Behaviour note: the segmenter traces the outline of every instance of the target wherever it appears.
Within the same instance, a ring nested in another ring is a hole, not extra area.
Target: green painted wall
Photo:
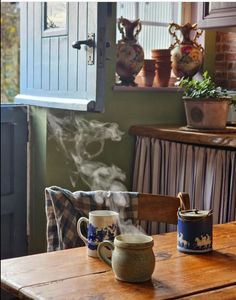
[[[46,123],[46,119],[49,113],[61,118],[79,116],[81,116],[89,120],[94,119],[103,122],[115,122],[119,124],[119,129],[125,132],[122,141],[118,143],[109,141],[105,144],[104,152],[95,160],[103,162],[108,165],[115,164],[125,172],[127,177],[125,184],[128,190],[131,189],[131,185],[134,145],[134,137],[130,136],[128,132],[131,125],[138,124],[185,124],[184,108],[181,99],[181,94],[169,92],[123,92],[113,91],[115,68],[115,51],[114,47],[109,49],[108,56],[110,58],[107,62],[106,76],[105,109],[105,113],[86,113],[57,110],[55,109],[32,108],[33,115],[37,116],[37,120],[32,123],[32,143],[34,146],[31,152],[33,163],[32,161],[31,179],[32,225],[30,244],[30,249],[31,253],[40,252],[45,251],[45,233],[46,223],[44,209],[44,188],[53,185],[57,185],[71,190],[88,189],[80,180],[76,188],[72,187],[69,178],[74,167],[72,162],[68,161],[63,152],[59,150],[57,144],[50,136]],[[109,34],[110,40],[115,46],[115,11],[113,11],[113,15],[109,20]]]
[[[212,78],[214,78],[215,63],[215,59],[216,49],[215,50],[216,43],[215,45],[216,37],[216,31],[210,30],[209,31],[205,31],[205,53],[204,66],[204,70],[208,70],[209,73]]]
[[[29,158],[30,162],[29,167],[29,178],[30,186],[29,193],[30,191],[29,200],[29,221],[30,225],[29,240],[29,249],[30,253],[35,253],[45,251],[45,220],[44,197],[44,188],[46,185],[46,163],[47,131],[47,111],[40,108],[34,107],[30,107],[29,116],[30,114],[30,125],[29,141],[30,139]]]

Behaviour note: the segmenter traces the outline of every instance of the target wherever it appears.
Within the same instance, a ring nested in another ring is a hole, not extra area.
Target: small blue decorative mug
[[[177,249],[182,252],[189,253],[204,253],[208,252],[212,250],[212,221],[213,211],[211,210],[209,211],[193,209],[194,210],[178,210],[178,218],[177,241]]]
[[[98,244],[104,240],[108,240],[113,242],[116,235],[118,235],[118,225],[119,215],[117,212],[108,210],[97,210],[89,212],[89,218],[83,217],[80,218],[77,223],[77,228],[78,234],[83,241],[84,241],[87,246],[88,251],[88,255],[94,257],[98,257],[97,250]],[[87,235],[87,239],[81,231],[81,224],[86,221],[88,230]]]

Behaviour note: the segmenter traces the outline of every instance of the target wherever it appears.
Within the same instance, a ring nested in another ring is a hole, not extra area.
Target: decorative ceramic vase
[[[168,87],[171,73],[171,53],[170,49],[152,49],[151,52],[152,58],[156,60],[156,86],[159,87]]]
[[[143,67],[141,71],[141,74],[143,85],[147,87],[152,87],[153,85],[155,75],[155,71],[156,67],[155,68],[156,61],[153,59],[145,59],[144,62]]]
[[[197,43],[197,39],[201,36],[202,30],[197,29],[197,24],[192,24],[188,23],[182,26],[172,22],[169,26],[169,32],[175,40],[174,44],[170,46],[172,57],[172,67],[174,74],[178,77],[191,77],[195,75],[200,69],[202,65],[203,61],[203,49],[201,45]],[[176,35],[176,30],[180,30],[183,38],[181,42]],[[191,41],[190,35],[191,31],[196,31],[195,37]]]
[[[142,48],[138,43],[136,38],[138,34],[141,30],[141,23],[139,19],[133,22],[132,22],[122,17],[118,21],[118,29],[122,35],[122,39],[118,41],[117,50],[117,54],[116,71],[119,76],[120,82],[121,80],[121,85],[127,85],[135,86],[136,84],[134,81],[136,76],[140,71],[143,65],[144,61],[144,52]]]

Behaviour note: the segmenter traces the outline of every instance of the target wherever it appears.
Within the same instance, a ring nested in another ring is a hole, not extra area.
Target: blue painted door
[[[27,134],[28,130],[27,113],[27,107],[16,105],[6,105],[2,104],[1,107],[1,259],[20,256],[27,254]]]

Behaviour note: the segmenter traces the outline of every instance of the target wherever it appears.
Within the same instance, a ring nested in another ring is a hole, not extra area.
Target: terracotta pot
[[[161,63],[156,63],[156,83],[157,87],[168,87],[169,82],[171,73],[171,62],[159,62]]]
[[[171,70],[171,54],[170,49],[153,49],[151,50],[152,56],[152,58],[156,60],[156,83],[157,87],[167,87],[169,83],[170,76]]]
[[[159,60],[161,61],[157,60],[156,63],[156,69],[160,67],[164,67],[165,66],[169,68],[170,66],[171,68],[172,62],[168,60],[167,61]]]
[[[142,82],[144,86],[148,87],[152,87],[153,85],[154,80],[155,76],[155,71],[147,71],[143,70],[141,73]]]
[[[192,128],[201,129],[224,129],[226,126],[229,108],[229,104],[230,102],[228,98],[224,100],[204,99],[196,99],[184,98],[185,100],[184,102],[187,122],[187,126]]]
[[[155,78],[155,73],[156,65],[155,67],[156,61],[153,59],[146,59],[145,58],[143,67],[140,73],[140,74],[142,81],[143,85],[148,87],[152,87],[153,86],[154,76]]]
[[[154,59],[145,59],[144,62],[143,66],[143,70],[151,72],[155,72],[155,68],[156,60]]]
[[[151,51],[151,55],[153,59],[155,59],[161,57],[170,57],[171,55],[171,50],[169,49],[152,49]]]

